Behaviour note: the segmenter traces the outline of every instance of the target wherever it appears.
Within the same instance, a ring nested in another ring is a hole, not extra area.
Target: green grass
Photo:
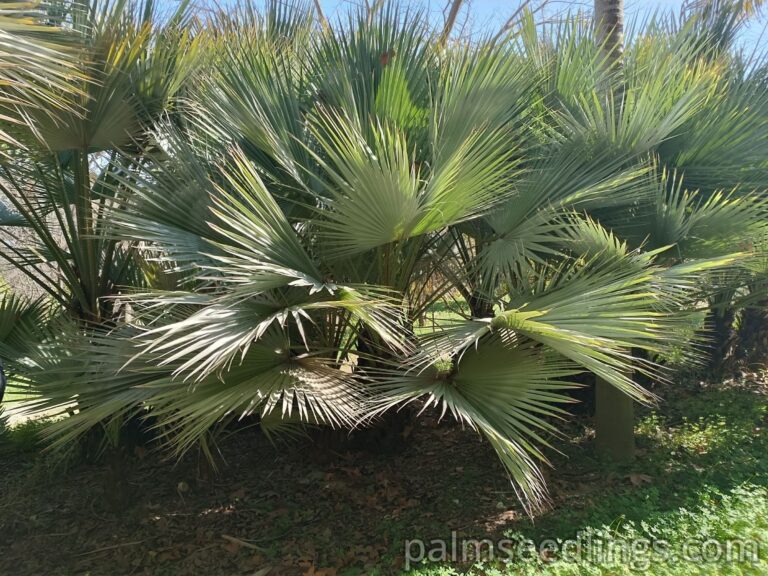
[[[3,403],[7,406],[12,403],[18,403],[35,397],[35,394],[26,386],[9,380],[3,400]]]
[[[637,424],[639,451],[637,462],[625,468],[606,465],[575,444],[567,451],[574,474],[585,478],[582,492],[535,522],[525,522],[504,535],[516,543],[530,539],[537,548],[523,559],[518,556],[507,564],[499,561],[498,551],[492,559],[487,547],[482,558],[468,572],[440,562],[429,563],[410,572],[411,576],[444,576],[463,574],[491,576],[562,576],[644,574],[663,576],[768,574],[768,439],[762,427],[768,423],[768,406],[763,392],[752,387],[733,387],[683,390],[672,396],[659,412],[646,411]],[[561,552],[541,552],[541,544],[552,538],[559,550],[564,540],[571,540],[570,557]],[[627,482],[618,489],[604,485],[609,479],[626,478]],[[556,463],[559,469],[568,465],[566,458]],[[748,561],[738,562],[739,549],[744,555]],[[709,554],[705,562],[698,557],[702,552]],[[729,545],[735,559],[726,557]]]
[[[768,542],[768,492],[764,486],[744,485],[726,494],[716,491],[702,493],[702,504],[694,509],[683,508],[643,522],[622,522],[615,525],[583,528],[565,549],[564,539],[556,539],[545,547],[555,546],[566,551],[541,553],[539,545],[534,542],[525,547],[526,536],[520,532],[506,535],[525,556],[526,560],[514,559],[506,565],[499,561],[479,560],[468,572],[444,565],[433,565],[411,571],[410,576],[452,576],[462,574],[489,576],[569,576],[649,574],[661,576],[724,575],[768,574],[768,557],[765,547]]]
[[[28,388],[9,381],[3,400],[0,406],[0,427],[4,428],[8,428],[12,420],[8,419],[9,412],[18,407],[23,402],[35,398],[35,394],[31,392]]]
[[[420,336],[427,335],[440,330],[441,327],[450,325],[460,321],[470,314],[468,305],[462,300],[454,302],[437,302],[431,305],[422,319],[421,323],[417,322],[414,328],[416,334]]]
[[[0,422],[0,457],[6,458],[23,456],[30,457],[41,448],[40,439],[40,432],[44,429],[48,422],[47,420],[29,420],[10,428],[3,428],[2,422]]]

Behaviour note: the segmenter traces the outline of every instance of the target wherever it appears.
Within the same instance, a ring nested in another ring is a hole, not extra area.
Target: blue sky
[[[466,0],[460,22],[465,21],[468,16],[473,29],[499,29],[520,5],[520,0]],[[680,10],[683,0],[625,0],[625,8],[628,21],[637,18],[643,19],[657,10]],[[768,46],[768,34],[760,38],[766,23],[765,17],[762,21],[756,21],[745,31],[743,41],[745,47],[752,48],[758,44]],[[549,0],[546,11],[551,14],[566,10],[570,7],[575,10],[579,9],[590,10],[594,0]],[[329,18],[352,5],[361,4],[365,0],[321,0],[323,8]],[[448,0],[410,0],[427,7],[434,18],[440,20]]]

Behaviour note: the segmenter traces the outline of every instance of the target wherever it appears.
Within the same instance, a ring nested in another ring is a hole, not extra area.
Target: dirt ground
[[[421,420],[397,454],[339,453],[306,440],[275,447],[255,432],[236,435],[222,446],[224,463],[217,476],[194,454],[179,462],[169,461],[160,453],[138,449],[126,459],[110,458],[94,464],[79,463],[65,468],[53,466],[45,458],[27,454],[0,462],[3,478],[0,502],[0,575],[44,575],[244,575],[263,574],[321,576],[368,573],[376,567],[383,573],[399,571],[405,539],[447,536],[453,530],[472,535],[498,532],[521,516],[515,495],[497,458],[476,434],[453,425]]]
[[[768,383],[762,378],[741,384],[676,386],[664,392],[666,398],[658,410],[641,409],[637,416],[637,456],[632,464],[614,467],[594,456],[590,417],[583,413],[562,424],[563,438],[553,442],[564,454],[549,451],[554,467],[544,469],[552,499],[550,511],[532,520],[524,514],[497,456],[476,433],[429,416],[410,420],[395,450],[361,450],[323,436],[273,446],[255,427],[230,436],[221,443],[222,461],[216,474],[197,453],[176,462],[159,450],[140,447],[93,462],[82,456],[54,466],[51,455],[40,455],[32,438],[21,443],[16,429],[11,451],[0,449],[0,576],[125,576],[342,576],[401,573],[406,540],[450,539],[453,530],[458,538],[493,539],[521,533],[527,538],[570,537],[583,527],[612,524],[619,518],[641,521],[698,504],[713,489],[727,491],[746,482],[768,485],[768,437],[760,432],[768,421]]]

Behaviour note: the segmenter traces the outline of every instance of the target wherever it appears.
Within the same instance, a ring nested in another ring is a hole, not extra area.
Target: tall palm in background
[[[634,402],[631,396],[627,395],[606,381],[597,378],[595,389],[595,428],[597,448],[602,453],[617,461],[628,461],[634,457]],[[619,110],[623,109],[624,87],[623,81],[624,25],[624,0],[595,0],[594,9],[595,39],[604,56],[603,65],[611,76],[618,76],[606,86],[604,97],[610,99],[611,105]]]
[[[364,427],[410,405],[452,416],[483,434],[496,450],[531,510],[547,499],[541,471],[577,373],[591,372],[635,401],[654,399],[632,376],[663,377],[662,361],[687,337],[694,343],[682,356],[697,357],[690,318],[713,291],[732,285],[754,261],[747,242],[765,233],[764,163],[747,166],[731,179],[696,168],[698,159],[714,153],[725,161],[732,142],[706,139],[713,116],[738,105],[723,88],[734,85],[728,53],[710,57],[689,25],[659,25],[627,47],[621,103],[603,95],[614,74],[591,30],[576,19],[539,27],[529,11],[503,40],[439,43],[440,34],[422,14],[377,2],[376,12],[354,11],[339,26],[317,28],[314,6],[274,4],[260,12],[248,4],[197,23],[178,15],[162,26],[147,24],[146,11],[110,3],[82,33],[92,47],[113,46],[91,56],[101,72],[62,135],[43,117],[29,116],[30,134],[45,134],[46,152],[4,165],[3,187],[17,219],[4,225],[6,258],[30,274],[51,298],[49,335],[18,356],[40,396],[29,410],[77,412],[48,429],[61,446],[97,425],[113,429],[128,418],[150,418],[158,434],[180,453],[201,443],[205,448],[235,420],[256,416],[266,434],[295,431],[305,426]],[[419,326],[430,306],[464,298],[470,310],[445,321]],[[13,222],[30,226],[43,247],[30,252],[17,245]],[[759,131],[751,131],[750,146],[759,146]],[[683,186],[690,176],[699,191]],[[685,180],[674,172],[686,165]]]
[[[624,0],[594,0],[594,19],[596,30],[596,40],[599,45],[612,65],[620,65],[623,53],[624,43]]]
[[[739,32],[750,17],[760,10],[762,3],[705,1],[686,3],[679,22],[673,27],[676,38],[697,46],[695,58],[719,59],[731,70],[718,82],[729,95],[709,97],[703,109],[685,124],[687,130],[669,139],[656,151],[662,164],[676,173],[663,176],[656,211],[646,223],[647,228],[635,241],[645,240],[649,246],[677,245],[678,256],[671,261],[682,262],[688,258],[743,249],[754,250],[759,261],[762,249],[750,243],[760,236],[749,228],[756,224],[749,218],[738,224],[737,190],[724,194],[729,187],[760,188],[765,186],[765,158],[752,155],[759,147],[749,150],[740,147],[739,141],[753,146],[764,136],[765,109],[758,94],[765,90],[759,75],[750,78],[748,57],[738,55],[734,45]],[[616,460],[631,459],[634,449],[632,400],[615,388],[597,381],[596,431],[598,448]],[[604,66],[617,74],[608,89],[617,107],[625,105],[623,71],[624,2],[595,0],[596,41],[605,55]],[[708,297],[712,303],[710,314],[715,340],[710,356],[709,365],[720,366],[730,354],[728,348],[734,345],[733,338],[722,334],[729,331],[736,309],[729,304],[743,288],[751,273],[743,271],[737,275],[720,276],[717,285],[711,285]],[[732,225],[741,226],[745,233],[744,242],[724,246],[716,228],[732,218]],[[744,139],[728,137],[706,143],[698,138],[701,123],[706,124],[707,139],[716,139],[715,134],[727,131],[734,135],[739,132]],[[743,107],[737,113],[731,108],[745,95],[742,90],[751,94],[740,102]],[[674,44],[674,50],[686,52],[682,44]],[[697,190],[684,190],[686,185],[701,188]],[[706,238],[708,246],[703,248],[700,241]]]

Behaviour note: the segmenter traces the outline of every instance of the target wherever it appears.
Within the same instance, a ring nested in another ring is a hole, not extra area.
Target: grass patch
[[[709,491],[701,493],[701,504],[695,509],[681,509],[652,517],[640,522],[627,522],[580,529],[574,538],[555,538],[537,543],[528,539],[523,532],[510,532],[505,535],[506,547],[491,553],[488,547],[479,548],[482,557],[468,570],[438,564],[409,571],[410,576],[457,576],[461,574],[480,576],[604,576],[639,574],[651,574],[657,576],[728,575],[768,574],[768,555],[765,547],[768,542],[768,490],[761,486],[743,485],[729,492]],[[504,555],[497,551],[512,550],[512,554]],[[471,545],[471,551],[479,550]]]
[[[585,440],[569,444],[565,457],[556,461],[557,469],[581,480],[575,484],[555,481],[556,508],[533,522],[525,520],[503,535],[516,543],[517,557],[510,563],[500,563],[498,553],[490,561],[488,552],[467,572],[439,563],[412,571],[411,576],[444,576],[462,573],[492,576],[531,575],[573,576],[590,575],[649,574],[660,576],[767,574],[768,570],[768,441],[763,428],[768,422],[768,408],[763,384],[731,384],[724,386],[690,386],[671,391],[660,411],[645,410],[636,427],[639,448],[637,462],[620,468],[601,461],[585,448]],[[546,549],[551,540],[557,551]],[[519,547],[525,540],[530,548]]]
[[[27,385],[12,381],[9,381],[3,398],[3,404],[18,403],[37,397],[32,389]]]
[[[41,448],[40,439],[40,433],[49,421],[43,420],[28,420],[12,427],[5,427],[0,421],[0,456],[8,458],[33,455]]]

